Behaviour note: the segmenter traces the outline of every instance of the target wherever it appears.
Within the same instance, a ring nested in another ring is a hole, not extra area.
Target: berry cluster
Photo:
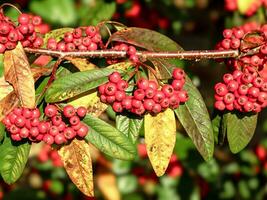
[[[247,67],[243,72],[239,70],[235,70],[232,74],[228,73],[223,76],[223,82],[217,83],[215,86],[215,98],[216,100],[214,105],[216,109],[221,110],[227,110],[231,111],[235,109],[241,112],[253,112],[257,113],[267,106],[267,82],[261,78],[253,67]]]
[[[49,145],[44,145],[39,153],[37,157],[39,162],[44,163],[50,160],[51,160],[53,166],[56,167],[62,167],[63,165],[63,164],[57,151],[58,150],[52,149],[53,148]]]
[[[125,91],[128,87],[128,83],[124,80],[123,80],[118,72],[113,72],[109,77],[109,82],[103,85],[99,86],[100,99],[104,103],[112,104],[112,107],[115,112],[122,112],[124,109],[137,115],[141,115],[147,112],[154,114],[156,114],[168,108],[174,109],[178,108],[179,104],[188,101],[188,96],[187,91],[183,90],[183,86],[185,82],[185,72],[181,69],[178,68],[173,71],[173,80],[171,84],[165,84],[159,89],[156,81],[146,79],[142,78],[137,81],[137,86],[132,95],[127,95]]]
[[[102,44],[102,40],[101,36],[97,27],[91,26],[87,26],[89,27],[81,28],[77,28],[70,32],[65,33],[64,37],[61,41],[57,42],[55,38],[50,38],[47,43],[47,48],[51,50],[67,51],[67,52],[71,51],[75,51],[80,50],[78,51],[83,51],[92,50],[90,51],[97,50]]]
[[[80,107],[76,110],[73,106],[68,105],[63,108],[63,118],[55,105],[48,105],[45,109],[45,115],[48,120],[40,120],[40,112],[37,108],[33,109],[23,108],[16,108],[4,118],[3,122],[10,134],[11,139],[15,141],[20,141],[27,138],[33,142],[38,142],[43,141],[49,145],[56,144],[60,145],[67,142],[69,140],[71,140],[77,136],[83,138],[87,135],[88,131],[88,127],[79,120],[85,116],[87,111],[84,107]]]
[[[136,48],[134,46],[130,46],[124,43],[120,43],[116,44],[114,47],[110,48],[113,50],[120,51],[126,51],[127,53],[127,55],[130,61],[134,63],[138,63],[139,59],[137,55],[136,54]],[[120,62],[120,60],[116,58],[109,58],[111,59],[107,59],[107,63],[110,64],[114,64]]]
[[[247,16],[251,16],[256,13],[261,6],[265,6],[263,7],[267,8],[267,0],[255,0],[257,1],[252,1],[252,2],[248,8],[245,12],[246,17]],[[238,10],[238,0],[225,0],[225,8],[227,11],[231,11],[232,12]]]
[[[0,16],[0,53],[2,53],[6,50],[11,50],[15,48],[18,42],[21,42],[22,46],[25,47],[31,47],[38,48],[42,46],[43,42],[43,38],[38,36],[37,30],[41,30],[39,29],[42,28],[42,18],[39,16],[33,16],[23,13],[19,15],[18,20],[18,25],[16,25],[7,17],[2,14]]]

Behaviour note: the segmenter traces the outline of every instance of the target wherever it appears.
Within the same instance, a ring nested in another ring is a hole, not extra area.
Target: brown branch
[[[240,54],[241,53],[237,50],[191,50],[193,51],[173,52],[159,52],[139,51],[138,50],[137,55],[140,59],[157,58],[174,58],[186,60],[193,60],[197,61],[203,59],[208,59],[231,58],[237,58]],[[126,51],[105,50],[85,51],[80,51],[64,52],[52,50],[44,49],[25,48],[25,52],[34,54],[47,55],[55,57],[73,57],[104,58],[123,58],[127,57],[127,55]]]

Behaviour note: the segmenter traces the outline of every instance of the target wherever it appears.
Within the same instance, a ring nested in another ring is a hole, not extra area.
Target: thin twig
[[[197,61],[203,59],[208,59],[231,58],[237,58],[240,54],[238,50],[191,50],[193,51],[173,52],[157,52],[143,51],[139,51],[136,53],[139,58],[145,60],[149,58],[174,58],[186,60],[193,60]],[[25,48],[25,52],[35,54],[49,55],[55,57],[79,57],[98,58],[123,58],[127,57],[127,51],[106,50],[84,51],[78,51],[66,52],[44,49]]]

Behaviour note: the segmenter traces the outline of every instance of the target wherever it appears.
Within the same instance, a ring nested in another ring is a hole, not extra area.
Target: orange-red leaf
[[[9,82],[13,86],[22,106],[30,108],[34,108],[35,106],[35,96],[34,79],[32,75],[29,63],[27,57],[21,44],[20,45],[20,42],[14,50],[6,51],[4,55],[4,72],[5,80]]]

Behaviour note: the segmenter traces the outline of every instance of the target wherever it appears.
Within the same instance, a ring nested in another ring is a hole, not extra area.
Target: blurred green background
[[[240,153],[235,155],[229,152],[227,141],[222,144],[217,144],[213,160],[209,162],[204,162],[182,129],[178,129],[177,142],[172,160],[166,175],[160,178],[156,177],[150,165],[142,144],[138,146],[140,156],[135,161],[129,162],[107,158],[92,149],[96,156],[94,166],[96,199],[118,200],[116,199],[137,200],[153,199],[162,200],[169,199],[173,200],[224,199],[267,199],[267,140],[265,136],[267,129],[266,111],[263,111],[260,116],[256,133],[249,145]],[[265,23],[266,8],[261,7],[251,16],[244,15],[238,10],[231,12],[225,10],[225,1],[221,0],[118,0],[114,1],[102,0],[18,0],[16,1],[0,1],[16,4],[22,11],[33,13],[41,16],[51,29],[62,27],[74,27],[93,24],[94,25],[103,20],[113,20],[121,22],[128,26],[137,26],[156,30],[170,37],[187,50],[200,49],[213,49],[215,45],[222,37],[221,33],[224,28],[240,25],[250,21],[255,21],[259,23]],[[56,152],[45,146],[36,145],[31,153],[31,157],[23,176],[16,184],[9,186],[0,181],[0,200],[42,200],[47,199],[51,200],[94,199],[83,196],[70,181],[64,170]],[[202,61],[200,62],[181,62],[181,66],[190,74],[194,83],[198,86],[211,113],[213,102],[213,85],[220,80],[223,73],[227,70],[224,64],[220,64],[214,61]],[[6,8],[6,14],[15,17],[17,10]],[[246,0],[245,5],[252,1]]]

